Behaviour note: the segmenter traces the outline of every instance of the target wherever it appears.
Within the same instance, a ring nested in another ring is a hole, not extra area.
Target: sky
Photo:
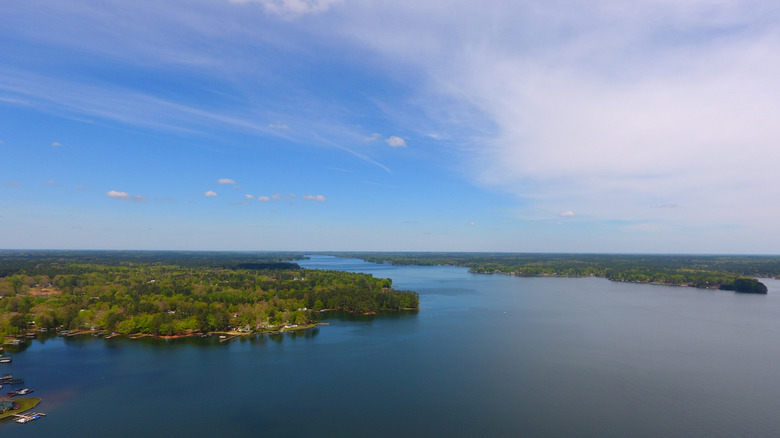
[[[780,245],[780,4],[772,0],[603,0],[493,0],[192,0],[144,1],[31,0],[3,2],[0,15],[0,249],[76,249],[447,251],[779,254]]]

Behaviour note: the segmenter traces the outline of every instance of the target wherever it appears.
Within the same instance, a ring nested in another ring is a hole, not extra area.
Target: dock
[[[21,424],[27,423],[45,416],[47,415],[45,413],[35,412],[31,412],[29,413],[15,414],[14,417],[15,417],[14,421]]]

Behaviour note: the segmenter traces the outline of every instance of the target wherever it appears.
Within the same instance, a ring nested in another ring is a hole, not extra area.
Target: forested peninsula
[[[394,290],[391,279],[375,278],[369,274],[303,269],[293,261],[303,258],[302,254],[280,253],[266,254],[202,252],[111,251],[0,251],[0,337],[18,336],[33,330],[89,331],[133,335],[175,336],[228,331],[247,333],[266,332],[316,324],[323,310],[338,310],[363,314],[418,308],[418,294],[411,291]]]
[[[490,274],[497,273],[528,277],[549,276],[577,277],[588,276],[602,277],[614,281],[619,281],[728,290],[744,293],[767,294],[767,287],[754,277],[780,278],[780,256],[678,255],[569,254],[495,253],[388,253],[366,252],[332,252],[326,254],[343,257],[359,258],[369,262],[399,265],[448,265],[468,267],[472,273]]]

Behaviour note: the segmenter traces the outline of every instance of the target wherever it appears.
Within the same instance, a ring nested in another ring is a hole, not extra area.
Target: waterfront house
[[[4,395],[0,395],[0,413],[5,412],[9,410],[17,409],[19,407],[18,406],[10,396]]]

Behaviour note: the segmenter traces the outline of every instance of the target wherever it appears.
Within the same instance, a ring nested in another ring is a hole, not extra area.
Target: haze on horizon
[[[0,248],[60,249],[311,250],[692,253],[779,254],[780,158],[780,8],[771,0],[584,2],[569,0],[476,2],[381,0],[177,0],[155,3],[120,0],[103,2],[38,0],[4,4],[0,48]]]

